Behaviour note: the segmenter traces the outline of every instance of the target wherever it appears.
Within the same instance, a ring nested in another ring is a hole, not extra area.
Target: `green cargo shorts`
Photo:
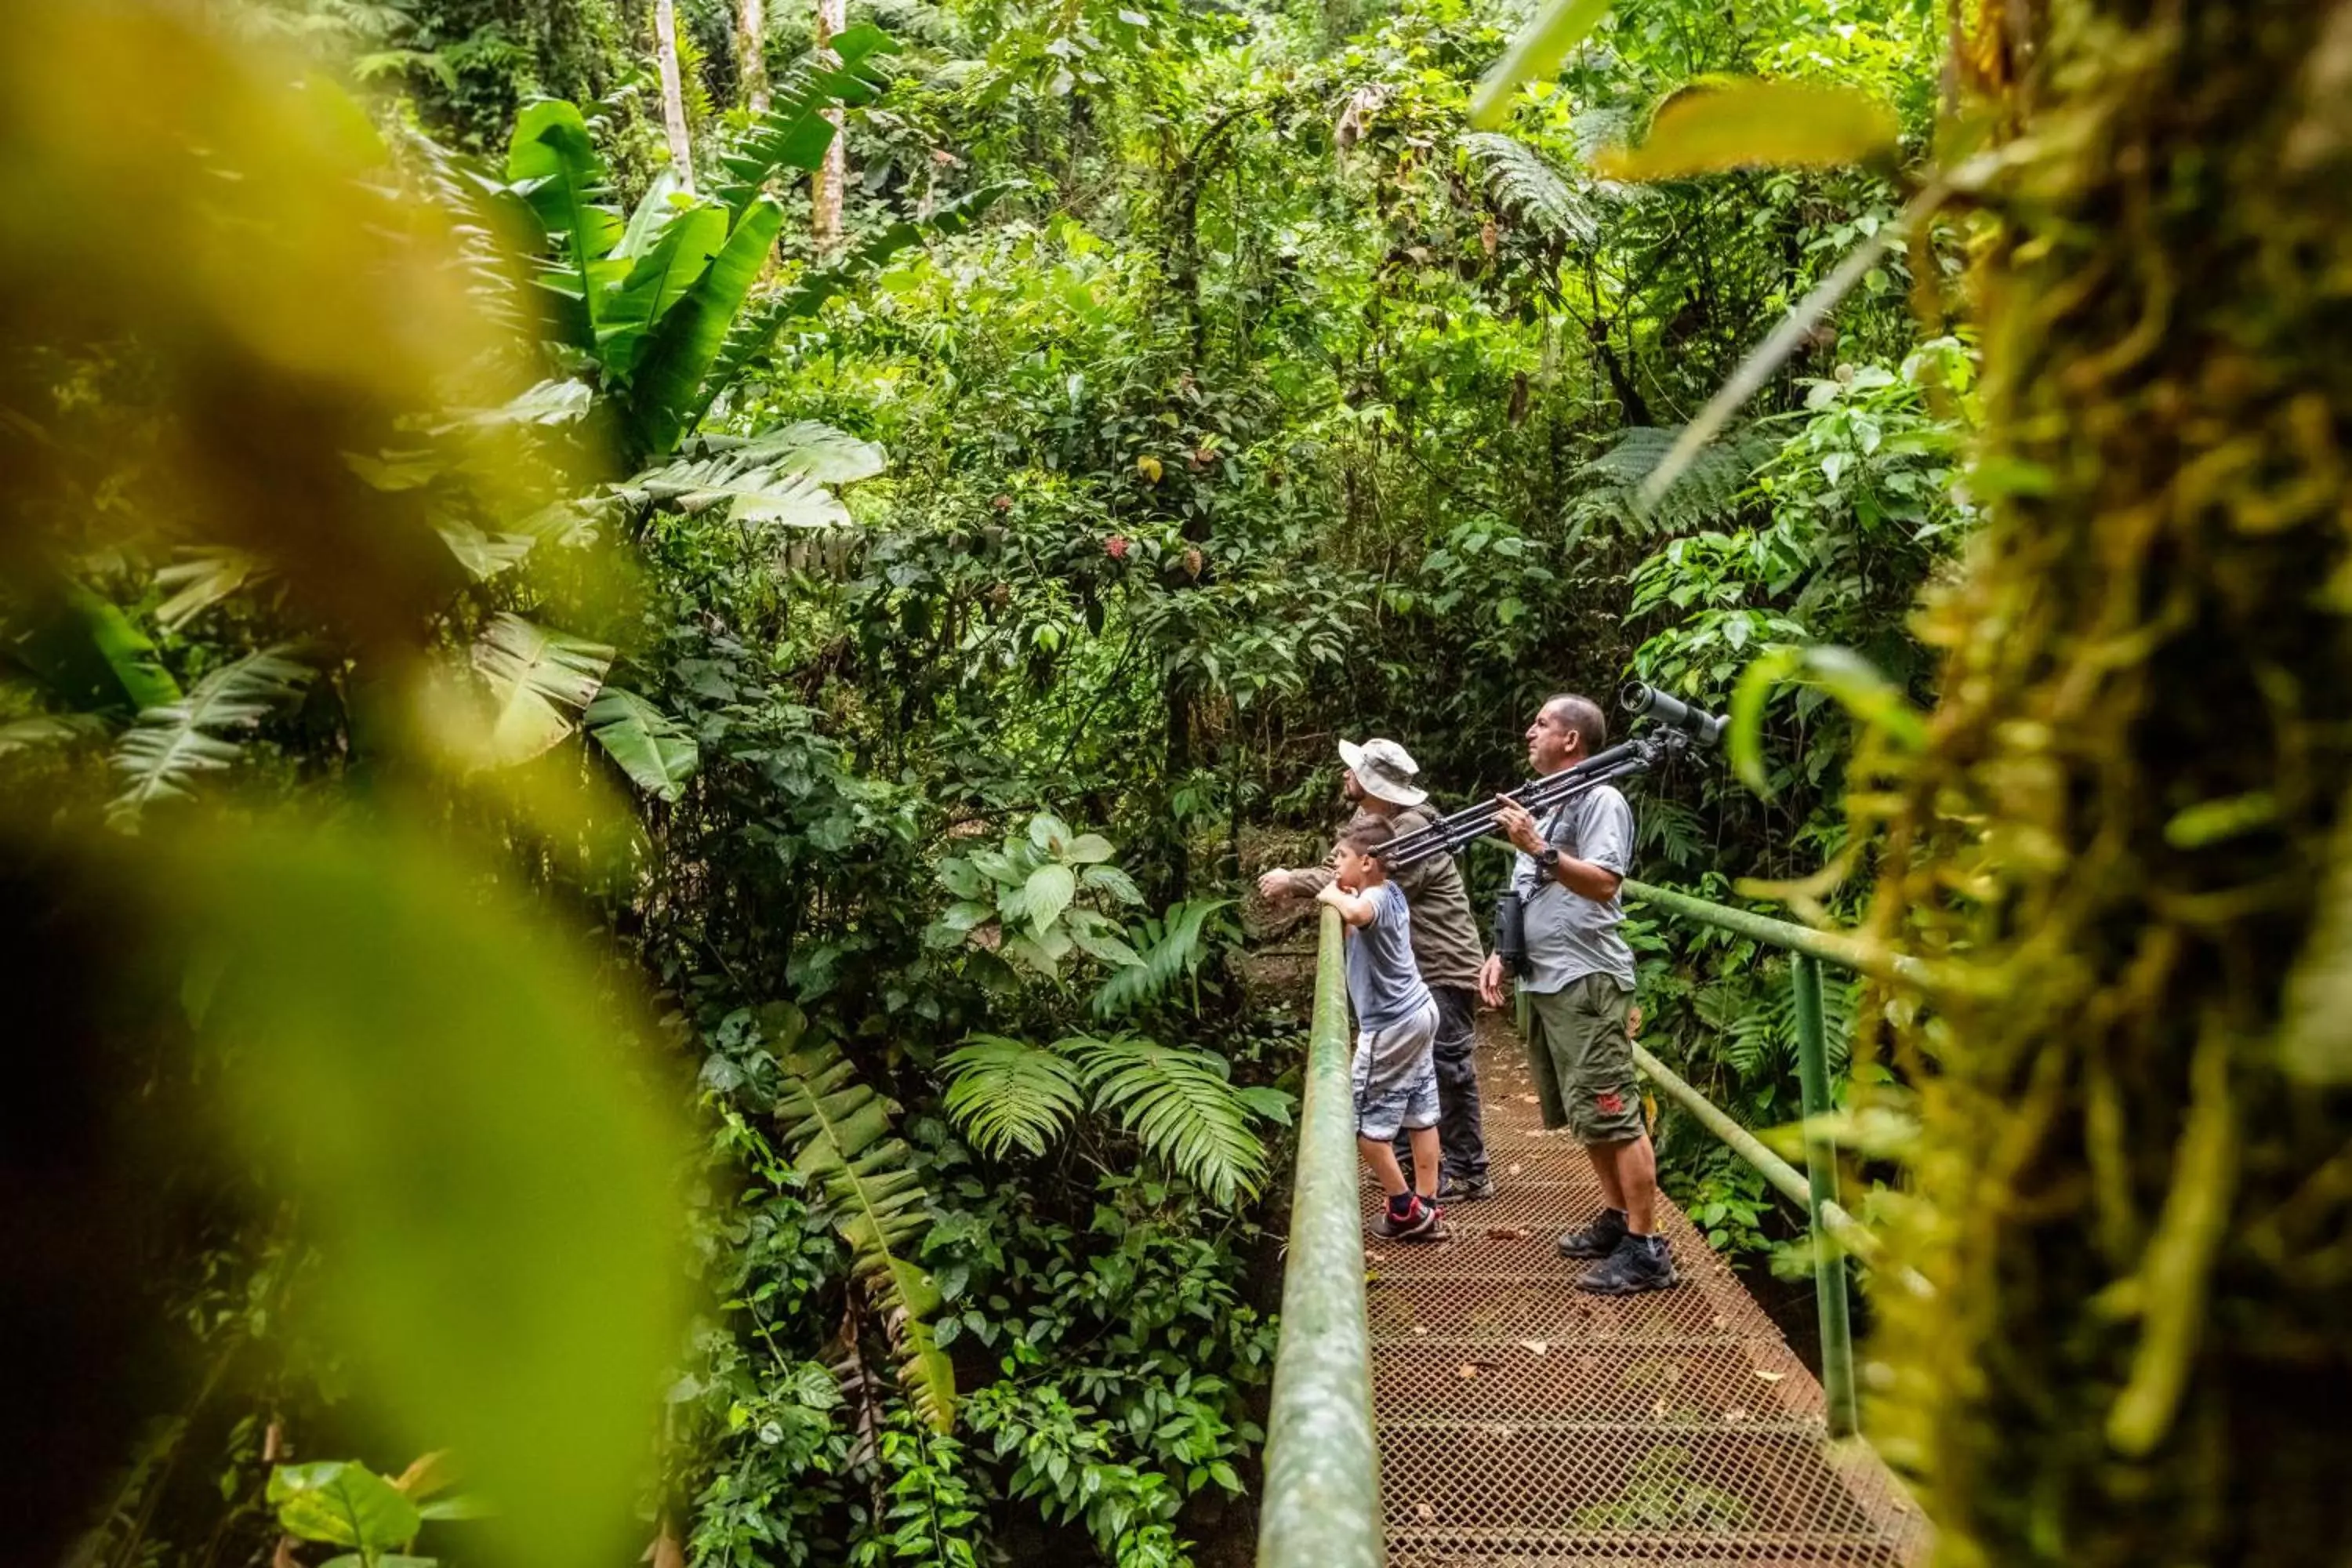
[[[1613,1143],[1641,1137],[1646,1130],[1635,1073],[1628,1021],[1633,996],[1608,975],[1595,973],[1576,979],[1555,994],[1524,993],[1528,1003],[1528,1048],[1546,1128],[1568,1127],[1581,1143]]]

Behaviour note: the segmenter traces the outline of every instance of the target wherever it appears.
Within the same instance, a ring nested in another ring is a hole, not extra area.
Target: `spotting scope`
[[[1650,773],[1680,754],[1694,742],[1708,747],[1717,742],[1727,721],[1644,683],[1632,680],[1620,689],[1620,704],[1632,714],[1651,718],[1653,725],[1643,732],[1588,757],[1561,771],[1523,784],[1510,794],[1517,803],[1538,817],[1589,789]],[[1381,854],[1381,862],[1391,870],[1406,868],[1439,853],[1454,854],[1494,829],[1499,808],[1492,799],[1463,809],[1392,840]]]

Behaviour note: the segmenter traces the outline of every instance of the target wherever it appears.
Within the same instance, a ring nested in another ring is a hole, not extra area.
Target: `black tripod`
[[[1661,721],[1661,726],[1589,757],[1563,770],[1521,785],[1511,797],[1538,816],[1593,788],[1652,772],[1684,753],[1693,742],[1711,746],[1719,738],[1725,721],[1640,682],[1631,682],[1621,692],[1621,704],[1633,714],[1647,714]],[[1454,854],[1495,828],[1500,807],[1491,800],[1448,815],[1428,826],[1395,838],[1379,852],[1382,864],[1393,872],[1441,853]]]

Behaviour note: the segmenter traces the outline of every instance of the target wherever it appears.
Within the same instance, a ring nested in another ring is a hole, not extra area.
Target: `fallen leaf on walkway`
[[[1548,1342],[1538,1339],[1527,1339],[1515,1342],[1518,1346],[1527,1350],[1538,1356],[1546,1354],[1549,1349]]]
[[[1523,1165],[1517,1163],[1509,1164],[1508,1171],[1509,1175],[1517,1176],[1522,1173]]]
[[[1741,1423],[1749,1419],[1748,1412],[1743,1407],[1734,1406],[1726,1410],[1724,1417],[1727,1423]]]
[[[1488,1226],[1485,1234],[1487,1239],[1508,1241],[1520,1241],[1529,1239],[1532,1233],[1528,1227],[1503,1226]]]
[[[1520,1102],[1529,1104],[1538,1104],[1539,1100],[1538,1095],[1522,1093],[1517,1097]]]
[[[1463,1363],[1458,1369],[1458,1375],[1465,1381],[1475,1380],[1482,1371],[1496,1370],[1501,1363],[1487,1360],[1475,1360]]]
[[[1415,1325],[1412,1330],[1414,1335],[1426,1335],[1429,1331],[1426,1326],[1421,1325]]]
[[[1420,1520],[1426,1521],[1433,1520],[1435,1516],[1435,1510],[1431,1505],[1424,1503],[1415,1504],[1415,1514]]]
[[[1769,1382],[1776,1383],[1781,1380],[1786,1374],[1780,1372],[1757,1369],[1754,1373],[1758,1378]]]

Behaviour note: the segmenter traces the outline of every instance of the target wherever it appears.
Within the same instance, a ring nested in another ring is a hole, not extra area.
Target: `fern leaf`
[[[1569,510],[1571,543],[1596,523],[1605,523],[1619,532],[1647,536],[1682,534],[1732,517],[1738,510],[1753,474],[1773,455],[1773,443],[1751,432],[1730,433],[1706,447],[1645,514],[1635,502],[1642,484],[1664,458],[1680,435],[1680,429],[1635,426],[1622,430],[1610,449],[1580,467],[1572,477],[1580,492]]]
[[[1252,1124],[1266,1114],[1264,1106],[1230,1083],[1228,1063],[1212,1052],[1170,1047],[1144,1038],[1124,1035],[1103,1038],[1075,1037],[1056,1046],[1076,1062],[1079,1079],[1093,1091],[1095,1111],[1112,1116],[1150,1152],[1223,1206],[1259,1191],[1268,1165],[1265,1147]]]
[[[912,1163],[912,1152],[892,1127],[894,1107],[862,1080],[834,1043],[806,1039],[803,1016],[788,1005],[766,1008],[761,1019],[777,1051],[781,1073],[775,1108],[782,1142],[793,1154],[794,1167],[819,1184],[835,1225],[853,1253],[853,1273],[868,1294],[883,1304],[905,1392],[927,1422],[942,1432],[953,1424],[956,1397],[952,1365],[935,1342],[929,1320],[943,1301],[932,1277],[917,1263],[922,1236],[929,1228],[927,1193]]]
[[[950,1117],[984,1154],[999,1159],[1014,1147],[1039,1156],[1084,1105],[1077,1073],[1067,1059],[1053,1051],[997,1036],[977,1035],[944,1059],[949,1079],[943,1104]]]
[[[1488,190],[1499,207],[1548,239],[1590,246],[1600,237],[1600,220],[1589,195],[1525,143],[1496,132],[1471,132],[1461,137],[1458,143],[1469,161],[1483,171]]]
[[[132,826],[146,807],[162,799],[192,797],[197,774],[226,770],[240,757],[243,744],[230,735],[251,728],[277,706],[299,697],[314,672],[293,658],[290,644],[251,653],[205,676],[180,701],[145,710],[117,744],[112,766],[126,781],[126,789],[110,805],[109,816],[120,826]]]
[[[1096,1016],[1108,1018],[1127,1013],[1171,989],[1181,978],[1196,973],[1207,951],[1202,933],[1210,918],[1232,904],[1230,900],[1185,900],[1171,907],[1162,919],[1145,919],[1134,931],[1132,943],[1141,953],[1140,962],[1116,970],[1098,988],[1091,1003]]]

